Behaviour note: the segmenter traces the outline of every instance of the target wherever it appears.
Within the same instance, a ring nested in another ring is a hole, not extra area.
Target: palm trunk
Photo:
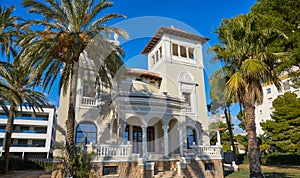
[[[66,123],[66,129],[67,127],[66,136],[66,153],[65,151],[66,165],[65,172],[67,177],[73,177],[73,171],[74,173],[72,162],[74,153],[73,153],[75,149],[74,148],[75,144],[74,143],[74,137],[75,117],[75,113],[76,95],[77,83],[78,71],[79,63],[74,61],[73,65],[72,66],[72,72],[71,76],[70,85],[69,104],[68,117]]]
[[[7,122],[6,130],[5,143],[5,148],[4,165],[5,163],[4,170],[4,174],[8,174],[9,168],[9,162],[10,152],[9,152],[11,141],[12,132],[13,128],[14,116],[14,110],[15,106],[13,105],[11,105],[9,110],[9,114]]]
[[[254,106],[246,102],[245,102],[244,106],[246,114],[247,121],[246,122],[246,127],[248,135],[248,155],[250,171],[250,177],[253,178],[263,178],[264,176],[261,169],[260,158],[259,160],[260,155],[259,155],[257,139],[256,134],[255,114],[255,110]]]
[[[235,163],[237,163],[236,146],[235,148],[234,139],[232,128],[231,116],[230,111],[230,106],[228,105],[226,105],[224,111],[225,116],[227,125],[228,127],[229,132],[229,136],[231,144],[233,151],[233,155]]]

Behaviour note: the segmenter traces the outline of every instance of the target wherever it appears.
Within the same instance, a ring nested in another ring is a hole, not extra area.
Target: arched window
[[[95,125],[96,124],[90,123],[82,123],[78,125],[76,129],[76,143],[83,143],[87,144],[91,142],[96,143],[97,133],[97,129]]]
[[[197,144],[196,142],[196,138],[195,129],[190,128],[186,128],[187,143],[187,148],[190,149],[191,149],[191,147],[193,144],[194,141],[196,145]]]

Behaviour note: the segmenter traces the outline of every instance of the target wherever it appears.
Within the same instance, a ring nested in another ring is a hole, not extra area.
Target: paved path
[[[43,171],[35,170],[31,170],[33,171],[15,171],[11,174],[10,175],[0,176],[2,178],[51,178],[51,174],[47,174]]]

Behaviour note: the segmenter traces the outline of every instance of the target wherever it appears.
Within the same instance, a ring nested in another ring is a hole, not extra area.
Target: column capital
[[[164,125],[163,124],[162,129],[166,130],[169,129],[169,125]]]
[[[149,126],[145,125],[141,125],[142,130],[143,129],[145,129]]]

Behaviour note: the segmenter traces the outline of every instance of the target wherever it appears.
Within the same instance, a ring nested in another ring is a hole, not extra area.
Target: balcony
[[[41,121],[46,121],[49,119],[46,117],[36,117],[22,116],[17,116],[13,119],[18,120],[26,120]],[[7,115],[0,114],[0,119],[6,119],[8,118]]]
[[[95,97],[84,97],[83,95],[81,103],[82,106],[88,106],[89,107],[93,106],[97,106],[97,101]]]
[[[203,160],[218,159],[222,159],[222,147],[218,145],[210,146],[196,145],[192,145],[191,147],[193,151],[193,152],[188,154],[191,156],[195,156],[197,160],[198,159]]]

